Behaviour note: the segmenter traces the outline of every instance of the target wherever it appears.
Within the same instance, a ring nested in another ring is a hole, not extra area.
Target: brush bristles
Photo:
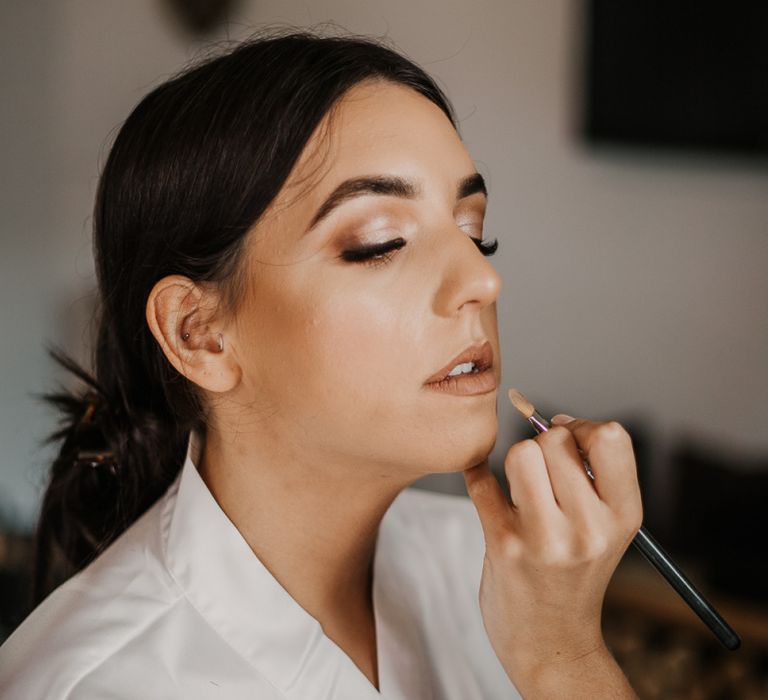
[[[510,388],[508,391],[508,395],[510,400],[513,405],[521,414],[527,418],[531,417],[535,411],[535,408],[525,396],[514,388]]]

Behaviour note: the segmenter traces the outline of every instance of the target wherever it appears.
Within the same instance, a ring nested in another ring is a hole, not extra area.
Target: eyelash
[[[399,238],[374,246],[352,250],[344,251],[341,256],[346,261],[365,265],[375,267],[383,265],[389,262],[392,258],[395,251],[405,246],[406,242],[403,238]],[[498,248],[498,240],[494,239],[493,243],[488,243],[478,238],[470,237],[483,255],[488,256],[494,255]]]

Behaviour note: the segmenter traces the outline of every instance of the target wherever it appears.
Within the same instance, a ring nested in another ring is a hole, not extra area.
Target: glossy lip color
[[[477,395],[486,394],[495,391],[497,387],[496,378],[491,366],[480,372],[469,373],[447,378],[437,382],[433,382],[425,384],[426,387],[439,392],[460,395]]]

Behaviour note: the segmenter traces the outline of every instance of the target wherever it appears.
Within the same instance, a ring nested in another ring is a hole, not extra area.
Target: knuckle
[[[571,432],[563,426],[554,426],[545,432],[538,435],[535,440],[540,443],[547,444],[545,443],[562,444],[573,438]]]
[[[500,546],[501,554],[506,561],[516,562],[522,557],[522,544],[518,538],[513,536],[507,536],[502,541]]]
[[[538,558],[542,565],[548,568],[564,568],[570,566],[574,560],[572,547],[569,542],[559,538],[550,538],[541,543],[538,554]]]
[[[521,462],[523,462],[533,458],[540,453],[540,449],[537,443],[532,439],[525,439],[511,446],[506,455],[504,461],[505,467],[509,467]]]
[[[580,559],[585,562],[593,561],[603,557],[611,550],[611,542],[609,538],[604,532],[589,532],[587,537],[582,540],[580,548]]]
[[[620,422],[616,421],[608,421],[599,425],[595,430],[595,434],[600,440],[612,443],[625,444],[631,441],[629,434]]]

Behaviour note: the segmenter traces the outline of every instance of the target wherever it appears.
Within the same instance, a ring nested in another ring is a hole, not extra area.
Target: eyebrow
[[[313,229],[335,209],[343,203],[360,196],[373,194],[378,195],[393,196],[408,199],[413,199],[419,196],[421,192],[420,188],[414,181],[396,176],[368,176],[348,179],[344,181],[333,190],[318,209],[305,233],[309,233]],[[474,173],[460,180],[456,192],[456,199],[459,200],[476,193],[483,193],[487,198],[487,190],[484,179],[479,173]]]

